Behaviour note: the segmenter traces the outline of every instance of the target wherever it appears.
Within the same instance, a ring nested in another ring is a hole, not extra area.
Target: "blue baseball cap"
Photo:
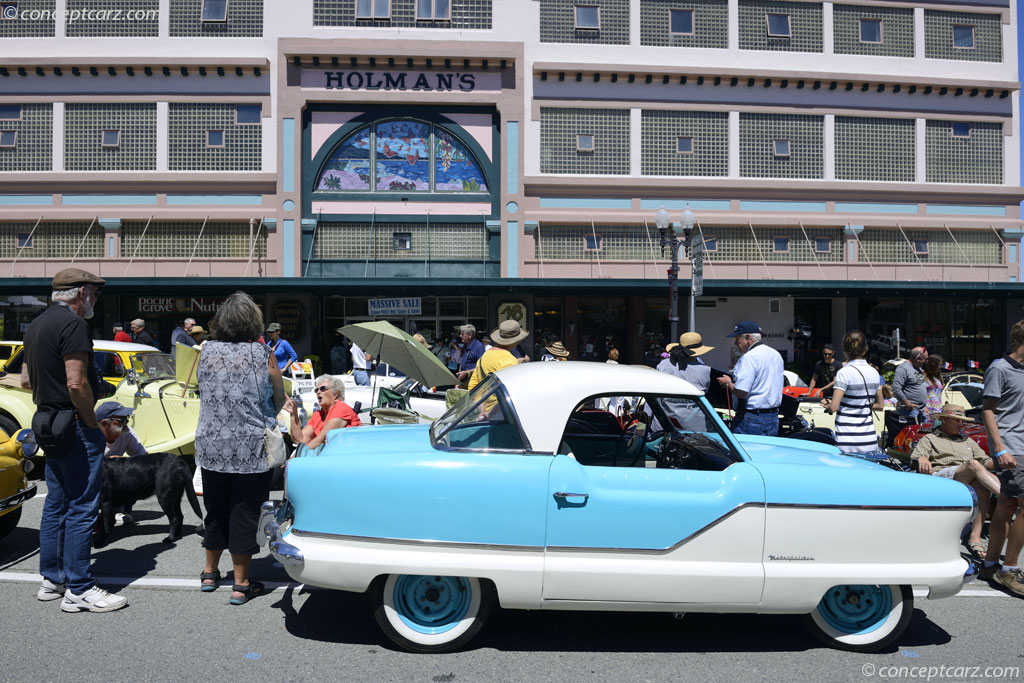
[[[123,405],[115,401],[110,401],[101,404],[95,408],[95,412],[97,421],[106,420],[115,417],[126,417],[132,414],[134,410]]]
[[[752,321],[742,321],[736,325],[732,333],[728,334],[726,338],[731,338],[746,334],[761,334],[761,330],[758,324]]]

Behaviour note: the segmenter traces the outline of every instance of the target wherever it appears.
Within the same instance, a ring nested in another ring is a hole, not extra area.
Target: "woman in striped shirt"
[[[822,405],[836,413],[836,439],[838,448],[845,453],[872,453],[878,451],[878,435],[875,428],[872,411],[885,409],[881,386],[882,382],[878,372],[865,361],[868,349],[864,334],[858,330],[852,330],[845,335],[842,344],[846,362],[836,375],[832,400],[822,399]]]

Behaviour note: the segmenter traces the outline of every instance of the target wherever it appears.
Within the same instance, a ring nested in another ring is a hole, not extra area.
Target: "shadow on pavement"
[[[37,528],[27,528],[18,526],[0,543],[0,570],[13,566],[37,554],[39,549],[39,532]]]
[[[320,590],[308,591],[293,585],[287,587],[283,592],[272,606],[281,609],[284,615],[286,630],[295,637],[321,642],[388,646],[371,613],[369,601],[365,595],[345,592]],[[295,598],[306,593],[308,597],[297,611],[295,607]]]

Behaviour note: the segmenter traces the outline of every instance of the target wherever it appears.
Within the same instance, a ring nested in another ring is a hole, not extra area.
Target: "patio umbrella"
[[[393,366],[408,376],[428,387],[453,385],[457,382],[451,371],[433,354],[410,335],[386,321],[373,321],[348,325],[339,329],[342,334],[354,342],[367,353]]]

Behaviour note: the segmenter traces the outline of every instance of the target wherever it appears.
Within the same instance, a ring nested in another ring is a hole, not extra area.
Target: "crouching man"
[[[135,411],[115,401],[110,401],[96,406],[96,413],[98,424],[105,437],[106,444],[104,458],[145,455],[147,451],[132,429],[127,424],[128,417]],[[131,505],[126,505],[122,511],[116,513],[115,517],[116,521],[122,524],[133,524],[134,520],[131,514]]]

